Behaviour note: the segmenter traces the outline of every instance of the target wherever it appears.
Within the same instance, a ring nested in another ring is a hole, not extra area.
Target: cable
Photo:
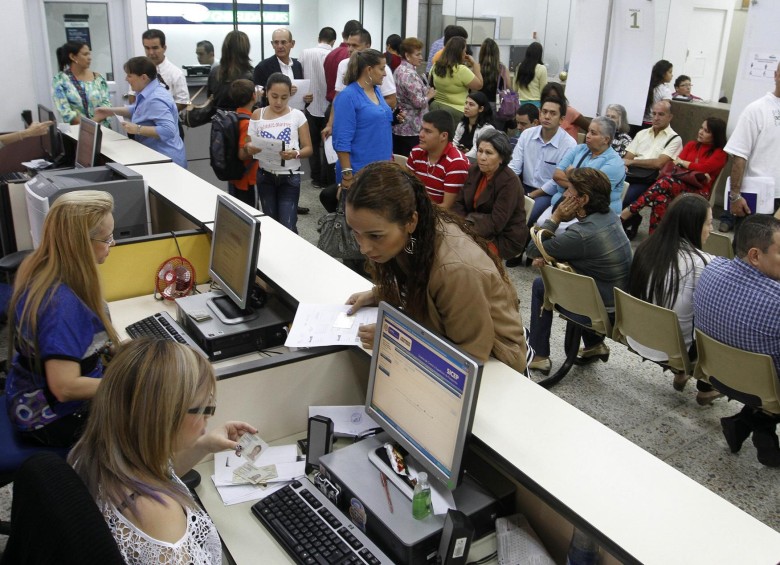
[[[479,560],[467,563],[466,565],[481,565],[488,562],[497,557],[497,551],[494,551],[494,552],[487,556]]]

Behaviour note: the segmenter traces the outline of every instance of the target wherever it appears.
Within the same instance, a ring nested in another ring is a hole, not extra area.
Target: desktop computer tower
[[[393,508],[391,513],[385,492],[380,481],[380,471],[369,459],[369,454],[391,439],[386,434],[379,434],[323,456],[319,460],[321,477],[327,481],[316,481],[321,489],[357,527],[364,531],[373,542],[397,563],[411,565],[435,563],[446,515],[431,515],[422,520],[415,520],[412,515],[411,501],[393,485],[389,484]],[[475,539],[494,530],[496,517],[514,514],[515,487],[511,482],[485,463],[477,461],[475,454],[467,454],[466,472],[461,484],[453,493],[457,509],[468,516],[474,528]],[[481,484],[490,488],[489,493]]]

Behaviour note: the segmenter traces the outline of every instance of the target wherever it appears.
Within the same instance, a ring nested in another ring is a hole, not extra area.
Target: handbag
[[[705,185],[707,180],[705,174],[700,172],[692,171],[676,164],[672,161],[668,161],[660,171],[659,178],[668,177],[681,182],[696,190],[700,189]]]
[[[654,183],[659,176],[660,171],[656,169],[639,167],[635,165],[630,165],[627,171],[625,181],[631,184],[639,184],[650,185]],[[662,148],[664,149],[676,138],[680,136],[676,134],[669,138]]]
[[[180,111],[179,115],[181,123],[186,126],[192,128],[201,126],[211,122],[211,118],[215,115],[216,111],[215,96],[212,94],[203,104],[199,105],[190,104],[184,109]],[[203,89],[203,87],[191,98],[195,100]]]
[[[519,96],[512,88],[499,89],[503,78],[500,72],[497,82],[498,103],[496,111],[497,117],[502,120],[513,120],[520,105]]]
[[[576,272],[572,266],[565,262],[558,261],[547,253],[543,245],[544,236],[553,237],[555,234],[549,230],[534,225],[530,230],[531,237],[536,247],[542,256],[546,264],[563,271],[576,274]]]
[[[317,243],[317,247],[332,257],[350,260],[362,259],[363,256],[355,239],[346,221],[344,209],[344,194],[342,194],[336,211],[325,215],[319,219],[317,228],[320,235]]]

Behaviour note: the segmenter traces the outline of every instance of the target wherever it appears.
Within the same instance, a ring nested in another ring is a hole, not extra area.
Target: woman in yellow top
[[[469,90],[481,90],[483,82],[479,63],[471,56],[466,53],[466,40],[460,37],[453,37],[447,43],[438,59],[431,70],[429,83],[435,90],[435,99],[429,106],[430,110],[445,110],[453,116],[454,123],[458,123],[463,116],[464,106]]]
[[[547,70],[543,63],[543,48],[540,43],[534,42],[528,46],[524,59],[517,68],[516,73],[516,87],[521,104],[526,103],[531,103],[540,108],[541,93],[543,88],[548,82]]]

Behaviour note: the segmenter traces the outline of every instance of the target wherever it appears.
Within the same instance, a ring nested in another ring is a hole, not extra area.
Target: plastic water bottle
[[[427,473],[421,471],[418,475],[416,484],[413,492],[412,507],[413,517],[419,520],[423,519],[432,513],[431,502],[431,493]]]
[[[599,562],[599,552],[598,545],[587,535],[575,527],[567,556],[566,565],[597,565]]]

